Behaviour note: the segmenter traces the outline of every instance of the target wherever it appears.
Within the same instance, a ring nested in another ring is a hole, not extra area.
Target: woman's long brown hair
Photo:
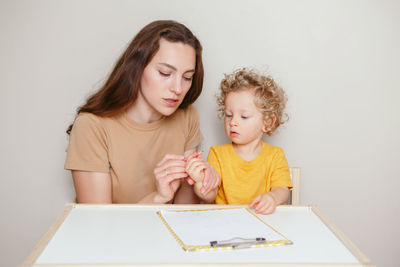
[[[196,66],[191,87],[185,97],[179,108],[185,108],[196,100],[200,94],[202,90],[204,72],[202,61],[202,47],[199,41],[187,27],[177,22],[169,20],[159,20],[146,25],[134,38],[119,59],[104,85],[95,93],[88,98],[86,103],[77,109],[77,116],[82,112],[87,112],[104,117],[109,117],[117,115],[125,111],[131,105],[136,101],[140,86],[140,82],[144,69],[158,50],[160,37],[172,42],[180,42],[190,45],[195,49],[196,55]],[[72,123],[68,128],[66,132],[70,135],[73,125]]]

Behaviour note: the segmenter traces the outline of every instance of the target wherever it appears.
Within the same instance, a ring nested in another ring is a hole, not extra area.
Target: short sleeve
[[[199,116],[197,111],[196,108],[190,105],[186,108],[185,115],[186,120],[187,124],[187,135],[185,145],[185,151],[196,148],[200,143],[203,139],[203,136],[200,130],[199,121]]]
[[[81,113],[76,117],[70,136],[66,160],[64,168],[71,170],[93,171],[98,172],[109,172],[109,165],[107,140],[106,132],[104,128],[101,124],[100,118],[95,115],[87,113]]]
[[[289,167],[284,153],[283,150],[279,148],[276,153],[273,159],[273,168],[274,170],[271,177],[271,188],[274,187],[285,187],[292,188],[292,183],[291,183]]]

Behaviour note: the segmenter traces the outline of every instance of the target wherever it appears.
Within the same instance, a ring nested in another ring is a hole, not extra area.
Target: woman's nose
[[[181,83],[178,78],[177,81],[176,81],[172,84],[171,91],[178,95],[180,95],[182,92],[182,90],[183,92]]]

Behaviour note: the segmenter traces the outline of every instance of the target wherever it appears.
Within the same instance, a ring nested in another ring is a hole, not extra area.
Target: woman
[[[181,24],[173,21],[154,21],[143,28],[134,38],[115,66],[104,86],[90,97],[84,105],[79,108],[74,123],[67,131],[70,135],[70,140],[65,168],[71,170],[78,203],[199,203],[199,199],[218,186],[219,178],[214,169],[209,166],[205,171],[205,178],[201,192],[198,197],[193,190],[193,181],[185,171],[186,158],[196,152],[197,147],[202,139],[202,135],[199,129],[199,119],[196,109],[191,105],[201,93],[203,80],[202,49],[201,44],[188,28]]]

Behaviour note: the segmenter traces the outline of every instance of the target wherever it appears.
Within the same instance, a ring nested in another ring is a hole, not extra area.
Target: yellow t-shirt
[[[197,111],[192,105],[184,109],[179,109],[171,115],[153,123],[146,124],[133,121],[125,113],[120,116],[110,118],[97,116],[90,113],[81,113],[75,120],[70,137],[65,169],[110,173],[112,180],[112,203],[135,203],[150,193],[156,190],[155,179],[153,173],[155,166],[167,153],[181,155],[186,151],[197,147],[203,138],[199,128],[199,119]]]
[[[216,169],[221,178],[218,193],[215,202],[218,204],[249,204],[259,195],[270,191],[272,187],[292,187],[289,169],[283,150],[281,148],[272,146],[262,142],[262,149],[256,158],[250,161],[247,161],[241,158],[234,149],[232,144],[219,145],[211,147],[209,153],[207,161]]]

